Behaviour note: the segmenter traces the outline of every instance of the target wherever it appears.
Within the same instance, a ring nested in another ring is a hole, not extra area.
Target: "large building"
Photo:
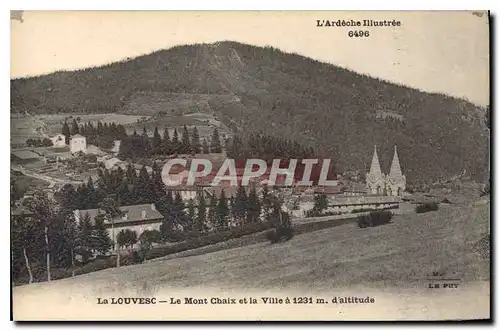
[[[394,148],[394,154],[389,174],[382,173],[377,152],[376,145],[375,148],[369,173],[366,174],[366,190],[369,195],[399,196],[403,196],[406,186],[406,177],[402,172],[396,146]]]
[[[116,243],[117,236],[120,231],[128,229],[136,232],[138,238],[145,230],[160,230],[160,225],[162,224],[164,217],[156,208],[154,204],[143,204],[137,205],[123,206],[119,208],[124,215],[113,220],[104,219],[104,223],[113,242]],[[95,226],[95,218],[99,215],[105,215],[104,211],[100,209],[90,209],[86,210],[75,210],[74,213],[77,223],[81,222],[86,216],[88,214],[91,224]]]
[[[87,152],[87,148],[86,137],[78,134],[71,136],[70,145],[70,152],[72,153],[76,153],[81,152],[85,153]]]

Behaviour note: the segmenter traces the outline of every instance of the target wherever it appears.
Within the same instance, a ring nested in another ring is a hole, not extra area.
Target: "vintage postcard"
[[[12,319],[18,321],[48,320],[181,321],[437,321],[490,319],[490,12],[486,11],[18,11],[11,13],[11,153],[10,158]]]

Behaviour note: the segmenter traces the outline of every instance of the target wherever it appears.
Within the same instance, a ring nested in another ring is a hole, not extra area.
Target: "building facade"
[[[66,140],[65,136],[61,134],[58,134],[53,137],[49,139],[52,141],[53,146],[59,148],[67,146],[66,144]]]
[[[85,153],[87,152],[87,148],[86,137],[78,134],[72,136],[70,142],[70,152],[72,153],[76,153],[81,152]]]
[[[111,239],[115,245],[114,250],[117,250],[117,239],[118,233],[123,230],[131,230],[135,232],[138,238],[145,230],[155,230],[160,231],[160,227],[163,221],[164,217],[156,208],[154,204],[143,204],[139,205],[121,206],[119,208],[124,216],[111,220],[104,218],[104,224],[108,232]],[[75,210],[74,213],[77,223],[81,222],[88,214],[91,224],[95,226],[95,220],[98,215],[105,215],[104,211],[100,209],[90,209],[86,210]]]

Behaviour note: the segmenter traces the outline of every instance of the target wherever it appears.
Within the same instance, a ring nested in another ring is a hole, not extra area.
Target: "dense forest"
[[[11,111],[17,113],[28,111],[32,114],[83,112],[89,113],[131,111],[140,114],[142,107],[130,110],[127,105],[141,92],[143,102],[147,102],[146,93],[166,93],[178,93],[190,96],[200,94],[212,96],[209,102],[210,109],[229,127],[238,132],[263,132],[312,145],[335,158],[339,170],[359,171],[363,173],[367,170],[374,144],[378,146],[383,170],[387,172],[394,144],[398,145],[400,160],[409,182],[432,182],[466,172],[468,176],[481,181],[486,179],[488,170],[489,135],[486,110],[463,100],[440,94],[429,93],[387,82],[294,54],[288,54],[272,47],[258,47],[232,42],[222,42],[213,44],[200,44],[175,47],[125,61],[98,67],[69,72],[59,72],[38,77],[11,80]],[[235,95],[231,103],[219,96]]]

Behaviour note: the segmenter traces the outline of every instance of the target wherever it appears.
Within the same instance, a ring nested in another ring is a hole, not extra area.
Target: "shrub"
[[[290,240],[294,235],[294,230],[292,226],[288,224],[284,224],[286,225],[280,225],[270,230],[266,233],[266,239],[273,243],[281,242]]]
[[[82,267],[75,270],[75,275],[85,274],[88,273],[105,269],[115,267],[116,265],[116,257],[113,257],[115,256],[104,259],[98,259],[94,261],[84,265]]]
[[[369,215],[360,215],[357,219],[358,226],[361,228],[365,228],[371,226],[371,220]]]
[[[391,220],[393,216],[393,213],[389,211],[385,210],[380,210],[382,211],[373,211],[371,212],[367,215],[362,215],[358,216],[357,221],[357,223],[360,228],[373,227],[385,224],[390,223]]]
[[[431,211],[434,211],[439,209],[438,203],[434,202],[430,203],[426,203],[420,204],[417,206],[415,208],[416,213],[423,213]]]
[[[375,212],[371,212],[369,215],[371,219],[372,225],[372,226],[376,226],[385,224],[390,223],[391,220],[393,216],[393,213],[389,211],[377,211]]]

